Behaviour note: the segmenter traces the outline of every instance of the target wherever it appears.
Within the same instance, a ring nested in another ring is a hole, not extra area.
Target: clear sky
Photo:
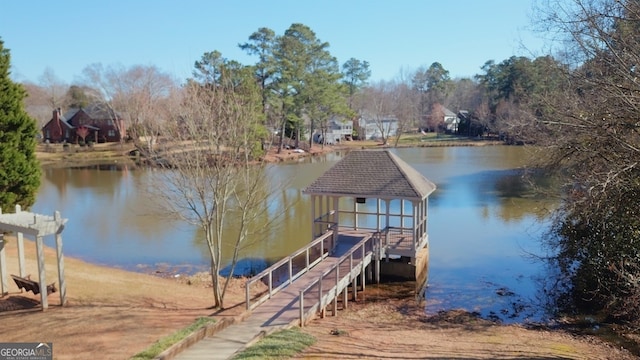
[[[261,27],[268,27],[280,36],[292,23],[301,23],[311,28],[319,39],[330,44],[329,51],[342,64],[351,57],[370,62],[372,81],[389,80],[438,61],[449,71],[452,78],[469,77],[481,72],[481,66],[488,60],[502,61],[513,55],[538,56],[544,44],[537,35],[527,30],[531,25],[532,0],[277,0],[101,0],[66,0],[52,1],[20,0],[0,0],[0,37],[11,52],[12,78],[17,81],[38,82],[47,67],[60,79],[69,84],[80,78],[83,68],[94,63],[110,66],[154,65],[180,79],[190,78],[194,64],[205,52],[219,50],[225,58],[249,65],[257,62],[238,48],[238,44],[247,42],[250,35]]]

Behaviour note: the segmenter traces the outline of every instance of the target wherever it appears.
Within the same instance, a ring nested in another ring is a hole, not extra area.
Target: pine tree
[[[24,208],[29,208],[35,201],[35,197],[40,184],[40,167],[35,154],[37,129],[35,120],[28,115],[23,107],[23,100],[26,96],[26,92],[21,84],[13,82],[10,78],[10,55],[9,50],[4,48],[4,43],[0,38],[0,209],[12,210],[16,205],[20,205]]]

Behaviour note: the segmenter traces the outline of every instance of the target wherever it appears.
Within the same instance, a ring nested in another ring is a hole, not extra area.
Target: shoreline
[[[129,153],[136,148],[133,143],[103,143],[94,145],[90,148],[75,145],[65,148],[60,144],[38,144],[36,150],[36,157],[43,169],[52,168],[71,168],[75,167],[108,165],[123,166],[142,166]],[[502,141],[478,139],[469,139],[461,138],[420,141],[402,142],[395,146],[391,140],[386,145],[373,141],[350,141],[344,142],[339,145],[324,145],[314,144],[309,151],[300,152],[293,150],[283,149],[279,154],[276,147],[271,147],[267,153],[258,162],[267,163],[276,163],[297,161],[303,158],[318,156],[338,151],[345,151],[367,149],[385,149],[419,147],[440,147],[495,146],[506,145]]]

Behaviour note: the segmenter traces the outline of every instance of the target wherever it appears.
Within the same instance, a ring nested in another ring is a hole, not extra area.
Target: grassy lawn
[[[292,328],[276,332],[262,339],[252,346],[237,354],[233,359],[235,360],[258,359],[277,359],[290,358],[316,342],[316,339],[312,336],[304,333],[297,327]]]
[[[76,144],[70,144],[65,147],[61,144],[38,144],[36,151],[36,156],[42,166],[64,166],[101,163],[102,164],[128,162],[132,160],[126,155],[134,148],[132,144],[124,143],[106,143],[104,144],[95,144],[91,147],[87,146],[80,146]]]
[[[187,327],[177,331],[173,334],[159,340],[155,343],[145,350],[133,356],[131,360],[144,360],[153,359],[166,349],[182,340],[197,330],[209,324],[215,323],[215,320],[210,318],[203,317],[198,319],[192,324]]]
[[[463,136],[450,134],[428,133],[424,134],[423,133],[410,133],[402,134],[398,142],[398,146],[405,147],[414,146],[418,147],[431,146],[469,145],[473,143],[481,143],[481,141]],[[354,148],[373,148],[382,146],[382,142],[374,140],[359,140],[357,141],[346,141],[341,143],[341,145]],[[388,137],[387,146],[392,147],[396,144],[396,137]]]

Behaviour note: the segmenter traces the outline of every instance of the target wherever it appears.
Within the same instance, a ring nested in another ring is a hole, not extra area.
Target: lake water
[[[532,260],[530,254],[540,254],[539,235],[546,228],[543,210],[554,205],[548,201],[531,197],[519,176],[528,154],[525,147],[483,147],[403,148],[392,151],[436,184],[438,188],[429,201],[430,274],[426,310],[430,313],[445,309],[460,308],[499,318],[505,322],[537,320],[542,317],[537,305],[538,286],[536,279],[544,276],[542,264]],[[95,263],[139,271],[149,271],[165,265],[173,267],[173,271],[190,272],[206,269],[209,261],[197,229],[161,215],[144,190],[151,170],[122,168],[115,165],[88,169],[45,169],[41,186],[33,211],[45,214],[58,210],[69,220],[63,233],[65,254]],[[264,175],[275,194],[268,209],[281,209],[283,213],[272,230],[243,253],[242,271],[255,272],[310,242],[311,222],[310,199],[301,193],[303,189],[340,159],[344,155],[338,152],[321,157],[306,159],[296,163],[273,164],[266,167]],[[47,245],[53,245],[53,239],[46,238]]]

